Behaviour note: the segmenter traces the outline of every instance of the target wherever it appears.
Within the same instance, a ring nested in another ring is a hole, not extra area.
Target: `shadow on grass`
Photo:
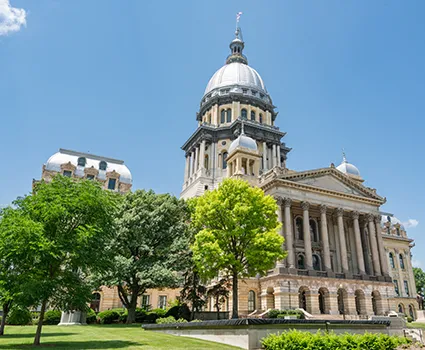
[[[34,333],[16,334],[9,334],[5,333],[4,335],[0,337],[0,341],[1,339],[24,338],[34,338],[35,336],[35,330]],[[70,332],[69,333],[65,332],[59,332],[55,333],[42,333],[42,338],[47,337],[52,337],[52,336],[56,337],[63,336],[75,335],[78,333],[74,333]]]
[[[148,344],[138,343],[128,341],[112,340],[110,341],[84,341],[82,342],[74,341],[54,342],[50,343],[46,342],[41,344],[41,346],[34,346],[31,344],[12,344],[0,345],[0,349],[26,349],[30,348],[39,349],[49,349],[53,348],[66,349],[122,349],[137,345],[140,346],[146,345]]]

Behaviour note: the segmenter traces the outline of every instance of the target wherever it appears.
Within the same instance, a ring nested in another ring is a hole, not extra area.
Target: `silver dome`
[[[231,143],[228,153],[230,154],[238,148],[243,148],[248,149],[248,150],[257,152],[258,151],[257,142],[243,133],[240,136]]]
[[[336,169],[345,174],[350,175],[360,176],[360,172],[357,167],[350,163],[348,163],[344,155],[342,163],[337,167],[336,168]]]

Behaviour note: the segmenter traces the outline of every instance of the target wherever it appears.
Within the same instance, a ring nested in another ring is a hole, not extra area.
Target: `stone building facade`
[[[278,115],[260,74],[248,65],[248,60],[243,53],[244,45],[238,28],[235,39],[230,43],[230,53],[224,66],[215,73],[208,83],[197,114],[198,127],[182,147],[185,153],[186,163],[181,198],[187,198],[202,195],[205,191],[215,189],[225,177],[243,178],[275,198],[279,208],[277,214],[282,224],[280,233],[285,239],[285,248],[288,252],[287,259],[279,262],[266,276],[250,279],[240,284],[239,311],[245,315],[274,308],[291,309],[301,307],[313,315],[326,314],[355,318],[386,314],[391,311],[398,311],[415,316],[417,305],[415,301],[416,289],[412,271],[410,250],[412,243],[401,224],[390,215],[381,216],[380,207],[387,201],[373,188],[367,187],[357,168],[346,160],[344,155],[341,165],[303,171],[294,171],[287,168],[286,161],[290,150],[283,141],[285,134],[274,123]],[[231,310],[231,298],[223,307]],[[211,301],[208,307],[213,310]]]

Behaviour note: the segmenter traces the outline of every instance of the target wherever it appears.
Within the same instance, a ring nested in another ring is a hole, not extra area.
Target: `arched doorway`
[[[345,317],[347,309],[347,295],[348,297],[347,291],[343,288],[339,288],[337,292],[337,298],[338,308],[339,314],[343,315]]]
[[[355,291],[355,302],[357,315],[365,315],[367,314],[366,309],[366,304],[365,295],[363,291],[359,289]]]
[[[101,296],[100,293],[96,293],[98,292],[92,294],[92,299],[90,303],[90,308],[94,310],[95,312],[99,312]]]
[[[329,290],[323,287],[319,289],[318,293],[319,305],[319,309],[321,314],[328,314],[330,313],[329,306]]]
[[[416,319],[415,314],[414,306],[411,303],[409,306],[409,316],[414,320]]]
[[[383,313],[382,310],[382,299],[379,291],[375,290],[376,291],[373,291],[371,295],[372,299],[372,306],[374,314],[375,315],[380,315]]]
[[[403,314],[405,314],[405,311],[404,306],[401,302],[398,306],[398,313]]]
[[[299,288],[299,293],[298,291],[299,299],[299,308],[303,309],[307,311],[307,302],[306,293],[310,290],[305,286],[303,286]]]

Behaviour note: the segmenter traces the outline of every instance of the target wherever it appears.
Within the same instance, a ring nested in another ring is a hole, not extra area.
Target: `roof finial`
[[[342,148],[343,162],[347,163],[345,162],[347,162],[345,151],[344,148]]]
[[[242,14],[242,12],[238,12],[236,15],[236,30],[235,32],[236,38],[239,38],[240,31],[239,24],[240,18]]]

